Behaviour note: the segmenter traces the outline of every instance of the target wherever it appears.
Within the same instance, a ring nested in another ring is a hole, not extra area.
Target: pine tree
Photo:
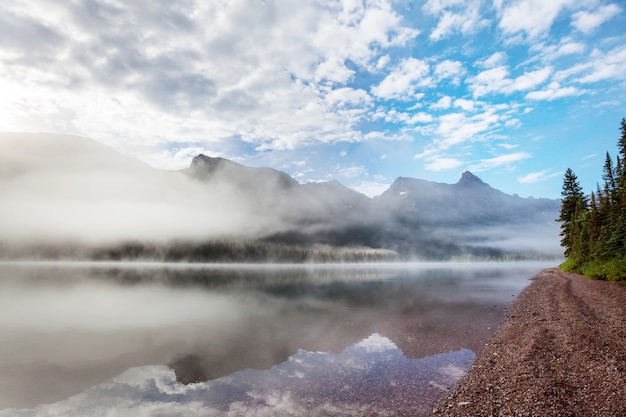
[[[613,162],[610,156],[609,152],[606,152],[605,163],[603,167],[603,173],[602,178],[605,182],[605,193],[609,196],[610,204],[612,204],[616,201],[617,195],[618,185],[616,179],[616,171],[613,165]]]
[[[587,204],[577,177],[571,169],[567,168],[565,175],[561,194],[563,198],[559,217],[557,221],[561,222],[561,244],[565,249],[565,256],[570,257],[576,245],[576,223],[577,217],[587,210]]]
[[[616,214],[618,223],[616,226],[616,234],[615,238],[619,247],[616,255],[626,257],[626,171],[626,167],[623,166],[626,164],[626,118],[622,118],[620,129],[621,135],[617,143],[618,154],[615,170],[615,181],[617,182],[616,199]]]
[[[557,220],[561,222],[561,243],[565,248],[565,255],[568,259],[562,266],[573,271],[580,272],[595,278],[626,281],[626,119],[622,119],[620,128],[621,134],[618,144],[619,151],[614,163],[608,151],[603,168],[603,188],[598,184],[596,193],[591,193],[589,207],[576,177],[570,168],[566,171],[562,191],[562,202],[560,215]]]
[[[599,240],[601,226],[600,213],[598,205],[598,201],[595,194],[592,191],[590,198],[589,215],[586,222],[587,235],[589,242],[589,258],[592,262],[598,260],[599,252],[598,242]]]

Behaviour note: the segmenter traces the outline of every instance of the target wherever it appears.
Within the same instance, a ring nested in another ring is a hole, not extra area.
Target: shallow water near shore
[[[5,263],[0,265],[0,416],[101,415],[106,410],[111,416],[150,415],[352,415],[396,413],[401,410],[417,415],[429,412],[431,404],[467,371],[476,353],[502,322],[506,309],[534,274],[557,263],[553,262],[368,264],[344,265],[247,265],[123,263]]]

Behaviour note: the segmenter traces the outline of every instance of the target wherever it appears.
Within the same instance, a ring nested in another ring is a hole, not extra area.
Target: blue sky
[[[400,175],[454,184],[465,169],[471,171],[496,188],[523,196],[559,197],[564,169],[571,167],[589,192],[599,180],[606,150],[615,155],[620,119],[626,115],[626,3],[613,0],[407,0],[337,1],[303,0],[160,1],[0,1],[0,130],[66,133],[91,137],[158,168],[183,169],[197,153],[225,157],[250,166],[270,166],[289,173],[301,182],[335,180],[370,195],[378,195]]]

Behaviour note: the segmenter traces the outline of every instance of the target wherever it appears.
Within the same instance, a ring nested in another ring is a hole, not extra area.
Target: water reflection
[[[121,375],[61,402],[32,410],[5,410],[0,416],[23,417],[70,415],[80,410],[82,416],[123,416],[152,415],[156,411],[161,415],[177,415],[180,411],[186,416],[238,415],[273,416],[288,415],[292,416],[339,415],[343,416],[386,415],[392,410],[394,415],[425,415],[430,412],[432,402],[444,391],[452,386],[468,369],[474,357],[474,353],[466,349],[417,359],[407,358],[388,338],[374,333],[362,341],[347,348],[338,354],[300,350],[285,361],[266,370],[245,370],[209,381],[185,386],[177,382],[171,370],[161,366],[150,366],[130,369]]]
[[[0,409],[11,407],[21,408],[60,401],[106,381],[135,367],[156,372],[163,377],[150,377],[157,385],[171,377],[183,382],[218,380],[245,369],[285,369],[304,352],[328,352],[320,357],[340,359],[373,334],[384,335],[395,357],[411,360],[451,352],[477,351],[502,320],[508,304],[533,275],[548,264],[517,264],[305,266],[260,267],[153,265],[72,264],[6,265],[0,267]],[[325,378],[352,385],[337,373],[339,368],[326,368]],[[197,384],[186,386],[171,381],[165,384],[189,395]],[[379,361],[374,373],[384,375],[391,363]],[[301,386],[314,383],[308,376],[301,381]],[[412,398],[418,401],[420,393],[416,392]],[[245,370],[242,375],[255,375]]]

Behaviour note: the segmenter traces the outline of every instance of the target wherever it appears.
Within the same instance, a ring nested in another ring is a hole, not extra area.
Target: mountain
[[[286,173],[272,168],[252,168],[226,159],[199,155],[193,158],[188,168],[178,171],[158,170],[92,140],[73,136],[54,135],[0,134],[0,246],[35,242],[60,247],[68,242],[110,246],[131,241],[165,245],[169,242],[246,241],[275,244],[295,244],[306,247],[319,244],[337,247],[369,248],[395,251],[404,257],[443,259],[462,254],[497,254],[520,251],[559,253],[557,218],[560,207],[559,200],[524,198],[496,190],[470,172],[464,172],[456,184],[446,184],[401,176],[380,196],[370,198],[335,181],[301,184]]]
[[[407,218],[413,218],[432,225],[458,226],[510,224],[516,224],[540,220],[547,216],[553,219],[560,206],[560,200],[524,198],[514,195],[509,195],[493,188],[467,170],[456,184],[445,184],[410,178],[400,177],[380,196],[375,199],[380,206]]]
[[[228,184],[236,189],[237,193],[248,198],[252,197],[253,202],[257,209],[271,209],[274,216],[279,217],[288,228],[309,229],[316,231],[348,222],[357,221],[369,211],[371,203],[370,198],[347,187],[336,181],[301,184],[284,172],[269,168],[252,168],[221,158],[215,158],[200,154],[193,158],[189,169],[182,171],[193,178],[207,185]]]
[[[555,219],[560,208],[560,200],[525,198],[507,194],[493,188],[469,171],[464,172],[456,184],[447,184],[405,177],[400,177],[381,195],[373,199],[346,187],[337,181],[301,184],[282,172],[266,168],[251,168],[222,159],[199,155],[194,159],[188,172],[193,178],[206,183],[226,181],[236,185],[242,194],[253,195],[259,207],[271,208],[273,214],[281,219],[280,231],[269,231],[261,237],[265,241],[298,245],[325,244],[335,246],[359,246],[394,250],[405,256],[415,256],[423,258],[440,258],[467,253],[482,254],[503,253],[502,249],[489,245],[495,239],[508,250],[541,251],[558,251],[557,235]],[[549,237],[549,244],[533,244],[532,236],[525,236],[523,244],[516,246],[511,236],[520,237],[528,233]]]
[[[261,187],[269,187],[274,190],[279,190],[284,191],[295,187],[300,184],[286,173],[270,168],[251,168],[220,157],[211,157],[201,154],[192,159],[190,167],[187,171],[189,175],[201,180],[213,180],[218,181],[221,179],[233,182],[247,191],[252,192]]]

